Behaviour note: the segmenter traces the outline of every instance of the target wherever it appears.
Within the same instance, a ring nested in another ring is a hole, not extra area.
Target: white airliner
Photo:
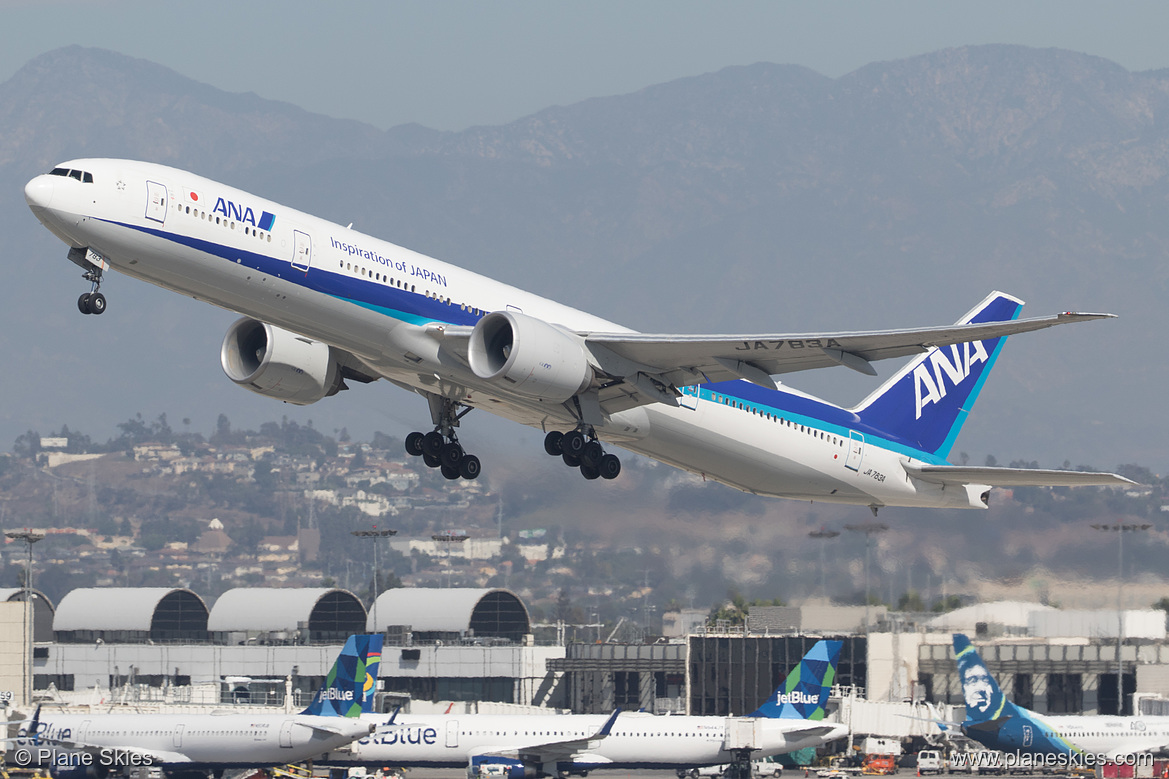
[[[369,735],[376,725],[360,715],[371,712],[383,636],[350,636],[327,678],[330,682],[320,689],[309,707],[299,714],[273,714],[268,712],[191,714],[52,714],[39,709],[33,719],[23,724],[7,759],[9,767],[48,767],[55,779],[98,779],[142,766],[161,767],[169,777],[205,778],[209,772],[221,777],[225,769],[276,766],[305,761]]]
[[[1079,768],[1090,770],[1107,761],[1117,761],[1139,753],[1169,753],[1169,716],[1057,715],[1040,714],[1013,703],[1005,696],[967,636],[954,633],[953,643],[966,705],[966,721],[959,723],[939,723],[944,729],[950,726],[959,727],[964,734],[988,747],[1005,753],[1009,768],[1029,769],[1044,768],[1058,769]]]
[[[843,642],[822,640],[813,645],[769,699],[748,717],[686,716],[658,716],[642,713],[615,713],[608,718],[597,715],[395,715],[396,729],[376,732],[339,751],[322,756],[319,763],[332,766],[466,767],[469,775],[483,775],[482,766],[489,765],[503,769],[511,779],[576,774],[602,769],[679,769],[734,762],[740,748],[759,758],[822,745],[848,735],[846,725],[823,720]]]
[[[952,466],[945,458],[1007,335],[1110,316],[1072,313],[1018,320],[1021,300],[993,292],[954,326],[850,333],[717,335],[644,334],[195,174],[154,164],[116,159],[80,159],[64,163],[27,183],[24,196],[37,218],[62,241],[92,287],[77,300],[82,313],[101,314],[107,303],[99,288],[109,268],[245,315],[231,326],[221,348],[221,364],[231,380],[259,394],[296,404],[310,404],[346,388],[345,381],[387,380],[428,399],[433,431],[408,435],[405,448],[451,479],[477,477],[481,462],[463,449],[455,432],[464,414],[475,407],[545,431],[545,449],[590,479],[617,477],[622,463],[601,442],[614,444],[755,494],[878,507],[887,505],[986,508],[991,486],[1120,484],[1128,481],[1112,474]],[[916,358],[856,407],[844,408],[777,385],[772,375],[840,365],[875,376],[872,361],[912,355]]]

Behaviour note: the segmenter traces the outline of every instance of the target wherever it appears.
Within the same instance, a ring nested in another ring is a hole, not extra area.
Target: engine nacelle
[[[484,316],[476,325],[471,335],[468,355],[471,369],[480,379],[502,381],[507,389],[526,396],[559,403],[567,400],[580,392],[590,384],[594,376],[584,345],[579,338],[542,320],[509,311],[497,311]]]
[[[109,767],[102,764],[100,760],[92,754],[79,751],[54,750],[51,766],[49,768],[49,775],[54,779],[107,779],[110,773]]]
[[[522,761],[494,756],[473,756],[469,762],[467,772],[468,779],[535,779],[539,773],[534,766],[527,766]]]
[[[241,318],[229,328],[221,348],[221,365],[228,377],[234,382],[258,394],[299,405],[307,405],[334,394],[342,388],[342,377],[338,363],[328,345],[250,318]]]

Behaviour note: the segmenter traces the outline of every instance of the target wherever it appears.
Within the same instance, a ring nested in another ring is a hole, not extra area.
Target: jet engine
[[[560,403],[576,395],[590,384],[594,376],[583,341],[573,334],[539,319],[509,311],[497,311],[484,316],[475,326],[470,339],[468,356],[471,369],[482,380],[501,380],[508,389],[524,396]]]
[[[221,348],[221,365],[228,377],[234,382],[258,394],[299,405],[307,405],[334,394],[343,387],[341,370],[330,346],[250,318],[241,318],[229,328]]]
[[[107,779],[110,773],[109,767],[101,764],[92,754],[78,751],[69,753],[61,750],[54,752],[53,759],[54,763],[49,769],[49,775],[54,779]]]

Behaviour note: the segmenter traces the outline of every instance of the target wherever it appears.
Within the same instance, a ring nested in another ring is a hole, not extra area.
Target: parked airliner
[[[275,714],[265,711],[239,714],[228,711],[206,714],[115,713],[55,714],[38,709],[34,717],[22,726],[8,759],[9,767],[47,766],[57,779],[98,779],[144,765],[160,767],[171,777],[204,778],[210,773],[220,777],[226,769],[283,765],[308,760],[370,734],[376,725],[361,715],[371,712],[383,639],[380,635],[351,636],[309,707],[298,714]]]
[[[1161,716],[1132,717],[1101,715],[1041,715],[1008,700],[966,635],[954,634],[953,643],[966,705],[966,720],[959,724],[963,733],[991,749],[1005,752],[1021,768],[1048,767],[1052,768],[1073,767],[1092,769],[1106,760],[1117,760],[1133,754],[1169,751],[1169,717]]]
[[[309,404],[347,388],[346,383],[386,379],[427,399],[433,430],[409,434],[405,449],[452,479],[477,477],[481,461],[465,451],[455,432],[466,412],[478,408],[545,431],[545,450],[590,479],[617,477],[621,460],[604,450],[607,442],[755,494],[878,507],[887,505],[986,508],[991,486],[1127,484],[1113,474],[954,466],[945,459],[1008,335],[1111,315],[1073,313],[1019,320],[1020,299],[994,292],[952,326],[902,330],[801,334],[689,335],[642,333],[183,170],[124,159],[79,159],[63,163],[26,184],[25,198],[38,220],[69,247],[68,257],[83,269],[91,288],[77,300],[82,313],[102,314],[107,303],[100,289],[109,268],[245,315],[231,326],[221,346],[221,364],[230,379],[247,389],[288,403]],[[873,360],[915,357],[859,405],[847,409],[776,384],[773,375],[839,365],[874,376]]]
[[[320,763],[335,766],[467,767],[469,775],[478,775],[483,764],[503,766],[512,779],[585,773],[600,769],[679,769],[733,762],[736,747],[753,740],[751,756],[758,758],[821,745],[848,735],[847,726],[823,720],[843,642],[822,640],[813,645],[768,700],[747,717],[683,716],[615,712],[612,716],[589,715],[397,715],[395,731],[377,731],[339,751],[321,757]]]

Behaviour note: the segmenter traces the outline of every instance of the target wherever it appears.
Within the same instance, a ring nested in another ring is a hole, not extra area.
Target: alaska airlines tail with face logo
[[[962,724],[967,727],[990,723],[1018,714],[1015,705],[1007,699],[967,636],[960,634],[953,634],[953,645],[966,705],[966,721]]]
[[[835,677],[843,642],[837,641],[821,640],[814,645],[788,675],[782,685],[750,716],[775,718],[820,720],[824,717],[825,709]]]
[[[312,702],[302,713],[307,715],[357,717],[364,713],[372,713],[383,640],[383,635],[351,635],[325,680],[325,684],[317,693]]]
[[[905,366],[853,410],[870,427],[888,434],[892,441],[942,459],[946,458],[1006,339],[1001,337],[932,348]],[[1001,292],[993,292],[955,324],[998,322],[1017,319],[1024,301]]]

